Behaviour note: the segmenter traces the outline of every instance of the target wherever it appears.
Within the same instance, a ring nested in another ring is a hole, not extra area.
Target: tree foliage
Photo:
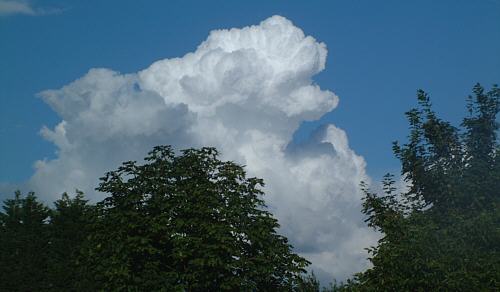
[[[34,193],[29,193],[24,197],[20,192],[16,192],[15,197],[4,202],[3,211],[0,215],[0,291],[75,291],[75,284],[80,278],[77,271],[77,258],[81,244],[87,236],[92,207],[88,205],[81,192],[77,192],[76,197],[71,200],[67,194],[63,194],[61,199],[55,202],[55,209],[50,209],[38,200]]]
[[[91,232],[91,223],[95,214],[95,206],[89,205],[82,192],[77,190],[75,195],[71,199],[66,192],[54,204],[55,208],[51,212],[51,217],[49,226],[50,238],[49,268],[47,273],[46,278],[53,290],[62,291],[73,291],[78,290],[78,284],[81,280],[81,276],[78,271],[79,265],[80,250],[83,244]]]
[[[256,178],[247,178],[243,167],[234,163],[219,161],[215,148],[190,149],[182,151],[182,155],[176,156],[169,146],[158,146],[145,159],[146,163],[140,166],[135,162],[125,162],[118,170],[109,172],[102,180],[98,190],[111,195],[96,205],[89,205],[80,191],[71,199],[65,192],[52,210],[38,201],[33,192],[24,197],[18,191],[13,199],[4,201],[4,212],[0,214],[0,290],[15,291],[147,291],[151,290],[176,291],[287,291],[299,289],[306,281],[301,277],[308,262],[292,252],[286,238],[276,233],[278,223],[267,209],[262,198],[263,180]]]
[[[368,225],[382,232],[383,236],[376,247],[370,248],[372,268],[360,274],[343,286],[343,290],[362,291],[492,291],[500,288],[500,212],[499,208],[500,188],[500,149],[497,137],[498,126],[496,116],[500,109],[500,89],[495,86],[487,93],[479,84],[474,87],[474,95],[468,98],[469,116],[464,119],[461,128],[454,127],[449,123],[438,118],[432,109],[428,94],[418,90],[419,107],[406,112],[410,125],[409,142],[402,146],[394,143],[394,151],[402,164],[402,174],[409,186],[409,190],[401,194],[396,192],[394,179],[388,174],[383,181],[384,195],[377,195],[365,189],[364,212],[367,216]]]
[[[47,271],[48,267],[48,255],[47,250],[49,246],[49,235],[47,225],[45,224],[49,217],[50,213],[49,209],[38,201],[34,193],[30,193],[24,198],[20,192],[15,192],[15,198],[4,201],[3,211],[0,215],[0,290],[5,291],[42,291],[47,289],[45,275],[39,271]]]
[[[5,291],[248,291],[288,291],[301,289],[307,282],[302,276],[309,262],[294,253],[286,238],[276,233],[279,225],[267,209],[262,198],[263,179],[247,178],[243,167],[232,162],[219,161],[215,148],[189,149],[177,157],[169,146],[158,146],[151,151],[142,165],[130,161],[125,163],[115,171],[108,172],[101,180],[98,190],[110,196],[95,205],[90,205],[79,190],[71,199],[65,192],[52,210],[38,201],[33,192],[24,197],[18,191],[13,199],[4,201],[4,212],[0,214],[0,290]]]
[[[300,283],[300,275],[308,262],[292,252],[286,238],[276,233],[278,223],[267,210],[261,197],[263,181],[257,178],[247,178],[242,167],[232,162],[223,162],[217,159],[218,152],[213,148],[191,149],[182,151],[182,155],[176,156],[169,146],[158,146],[145,158],[146,163],[140,166],[135,162],[125,162],[118,170],[109,172],[102,180],[98,190],[110,194],[104,201],[98,204],[98,215],[94,223],[93,232],[83,251],[87,275],[97,289],[145,291],[163,289],[167,291],[282,291],[290,291]]]

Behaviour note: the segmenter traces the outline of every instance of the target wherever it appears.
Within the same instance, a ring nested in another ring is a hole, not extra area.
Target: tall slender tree
[[[500,214],[499,206],[500,192],[500,149],[497,137],[498,125],[496,117],[500,109],[500,89],[496,86],[486,92],[478,83],[468,101],[469,116],[464,119],[461,130],[438,118],[432,109],[428,95],[422,91],[418,92],[419,107],[406,113],[410,124],[409,142],[401,147],[396,142],[393,150],[402,163],[402,174],[410,188],[402,194],[397,193],[392,176],[384,178],[384,195],[377,195],[365,189],[364,211],[369,225],[381,231],[383,235],[377,246],[370,249],[373,267],[360,274],[343,286],[343,290],[366,291],[495,291],[500,289]]]
[[[24,198],[18,190],[13,199],[9,199],[4,202],[3,211],[0,215],[0,290],[5,291],[45,291],[50,288],[45,275],[48,269],[48,262],[49,236],[48,229],[46,224],[49,219],[50,212],[48,208],[38,201],[34,193],[29,193]]]
[[[79,273],[80,248],[90,233],[95,209],[92,205],[89,205],[82,192],[77,190],[75,195],[71,198],[66,192],[54,203],[55,207],[51,212],[51,218],[49,228],[50,235],[49,266],[46,275],[47,280],[54,291],[75,291],[79,287],[76,285],[80,280],[81,276]]]

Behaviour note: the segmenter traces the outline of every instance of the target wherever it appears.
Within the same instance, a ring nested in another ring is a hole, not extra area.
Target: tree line
[[[488,92],[478,84],[467,100],[468,115],[458,128],[438,117],[432,109],[429,97],[423,90],[417,93],[418,106],[406,113],[411,129],[405,145],[394,144],[393,149],[402,166],[401,174],[410,187],[404,193],[396,189],[393,176],[387,174],[383,181],[383,194],[375,194],[362,184],[365,195],[362,210],[368,224],[383,234],[376,247],[368,247],[372,267],[355,275],[344,283],[335,283],[323,289],[314,275],[306,272],[309,261],[295,253],[287,238],[278,233],[279,223],[267,209],[263,197],[264,180],[247,176],[244,167],[233,162],[220,160],[215,148],[187,149],[176,155],[171,146],[156,146],[145,158],[143,163],[128,161],[101,178],[97,190],[109,196],[95,204],[88,203],[81,191],[71,196],[66,193],[50,208],[41,203],[34,193],[23,194],[16,192],[13,198],[5,200],[0,215],[0,291],[430,291],[494,291],[500,289],[500,152],[497,117],[500,107],[500,89],[494,85]]]

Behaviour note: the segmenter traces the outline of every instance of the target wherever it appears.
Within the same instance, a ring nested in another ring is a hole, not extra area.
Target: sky
[[[477,81],[488,87],[500,81],[500,1],[161,1],[8,1],[0,0],[0,189],[0,199],[13,189],[35,190],[46,202],[55,199],[61,192],[82,189],[95,201],[103,197],[94,191],[99,176],[126,160],[139,159],[155,144],[171,144],[179,148],[209,145],[219,147],[224,158],[245,164],[250,174],[262,177],[267,182],[265,199],[297,251],[313,262],[313,267],[322,279],[332,278],[343,279],[367,266],[363,248],[377,241],[378,235],[365,227],[360,211],[361,194],[358,187],[359,181],[377,182],[387,171],[398,175],[400,168],[391,151],[392,141],[404,141],[409,130],[403,113],[415,105],[416,89],[427,90],[439,116],[458,124],[465,113],[465,99]]]

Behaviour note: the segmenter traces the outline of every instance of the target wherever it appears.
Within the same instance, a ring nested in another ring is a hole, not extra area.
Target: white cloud
[[[58,13],[62,11],[61,9],[53,8],[35,8],[30,1],[16,0],[0,0],[0,16],[5,15],[13,15],[17,14],[28,15],[44,15],[49,14]]]
[[[28,3],[24,1],[0,1],[0,15],[19,14],[35,15],[35,12],[29,3]]]
[[[312,77],[324,69],[327,53],[326,45],[305,34],[284,17],[274,16],[257,25],[238,29],[212,31],[209,36],[195,51],[180,58],[160,60],[144,70],[134,74],[123,75],[107,69],[92,69],[83,77],[57,90],[44,91],[40,95],[63,120],[54,129],[42,128],[41,135],[58,147],[57,159],[36,162],[36,171],[28,185],[44,198],[56,199],[60,193],[78,188],[97,200],[105,196],[94,191],[100,176],[127,160],[140,160],[153,145],[170,144],[177,148],[214,146],[221,150],[224,159],[234,160],[245,165],[250,175],[264,178],[266,182],[266,202],[282,224],[282,230],[299,252],[312,260],[314,269],[320,274],[343,279],[367,266],[365,247],[375,244],[377,234],[365,227],[361,213],[360,180],[370,180],[365,173],[365,161],[349,148],[347,137],[344,131],[332,125],[319,128],[311,140],[299,145],[291,143],[292,136],[303,120],[315,120],[336,107],[339,98],[333,93],[322,89],[312,82]]]

